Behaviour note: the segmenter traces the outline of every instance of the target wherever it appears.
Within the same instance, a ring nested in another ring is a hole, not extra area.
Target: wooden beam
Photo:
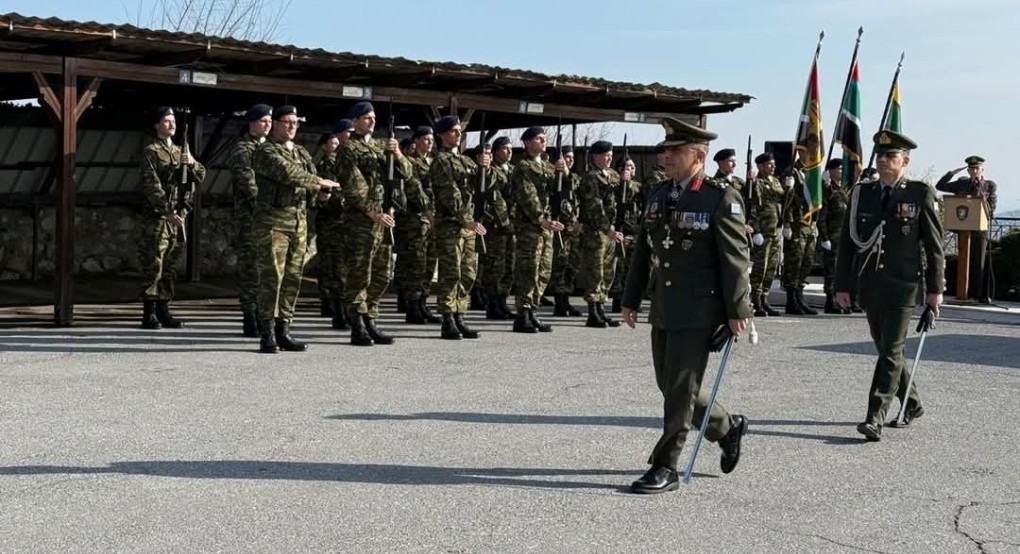
[[[162,52],[149,54],[142,56],[136,60],[136,63],[153,66],[164,67],[170,67],[194,63],[204,58],[209,53],[209,46],[199,48],[193,48],[185,50],[170,52]]]
[[[102,79],[97,78],[93,78],[79,99],[74,115],[76,120],[79,120],[83,114],[91,105],[97,93],[98,89],[102,82]]]
[[[99,38],[83,40],[74,42],[60,42],[48,44],[39,48],[33,49],[31,53],[42,55],[50,55],[70,57],[78,57],[97,53],[110,47],[114,42],[114,36],[108,36]]]
[[[45,74],[54,74],[59,75],[61,72],[61,58],[56,56],[52,56],[6,52],[0,52],[0,73],[28,73],[37,72]]]
[[[61,156],[59,178],[58,202],[56,212],[56,281],[54,319],[56,326],[69,326],[73,324],[74,318],[73,280],[74,274],[74,235],[76,188],[74,177],[76,165],[77,127],[76,113],[78,100],[77,85],[77,58],[64,58],[62,81],[63,85],[60,124],[61,130]]]
[[[61,121],[62,113],[61,105],[45,76],[39,72],[32,72],[32,76],[36,83],[39,93],[40,98],[50,111],[50,115],[54,117],[57,122]]]

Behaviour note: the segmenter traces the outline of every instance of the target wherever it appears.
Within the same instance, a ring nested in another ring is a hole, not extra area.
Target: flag
[[[822,188],[825,157],[823,138],[820,99],[818,81],[818,51],[815,56],[812,64],[801,113],[795,148],[802,166],[801,169],[804,176],[804,196],[810,207],[808,215],[812,214],[821,208],[822,202]]]
[[[891,100],[888,111],[885,115],[884,119],[886,122],[884,128],[898,133],[902,133],[902,116],[900,96],[900,92],[898,84],[898,72],[892,86]]]
[[[858,62],[854,60],[843,105],[836,126],[836,139],[842,147],[842,173],[841,184],[845,187],[856,183],[862,171],[862,149],[860,115],[860,104],[859,71]]]

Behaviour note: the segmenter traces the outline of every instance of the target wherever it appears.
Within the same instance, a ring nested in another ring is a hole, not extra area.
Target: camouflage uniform
[[[586,286],[584,298],[590,305],[606,302],[609,286],[613,281],[616,269],[616,243],[607,237],[607,233],[614,229],[620,185],[620,176],[615,170],[607,169],[591,169],[582,178],[578,193],[579,219],[583,227],[580,240],[582,264],[581,269]]]
[[[275,318],[288,323],[293,319],[297,299],[299,294],[307,244],[307,210],[309,199],[318,189],[319,180],[311,156],[302,146],[294,144],[290,150],[285,143],[270,139],[260,145],[254,156],[253,167],[258,190],[255,223],[255,231],[259,272],[258,314],[265,332],[269,322]]]
[[[831,249],[822,251],[824,280],[824,291],[827,297],[835,294],[834,285],[836,263],[836,249],[840,242],[842,224],[849,200],[849,192],[838,183],[830,183],[825,186],[823,193],[823,204],[818,216],[818,239],[819,243],[830,241]]]
[[[751,252],[752,270],[751,281],[752,300],[769,293],[779,265],[780,257],[780,223],[786,192],[776,176],[755,178],[753,185],[755,187],[752,204],[747,208],[748,218],[747,223],[752,229],[752,235],[761,234],[764,240],[761,246],[752,245]]]
[[[349,312],[365,315],[374,320],[379,315],[379,303],[390,282],[392,266],[391,246],[384,243],[384,227],[376,224],[368,217],[367,212],[381,212],[385,190],[384,182],[387,159],[384,141],[353,133],[339,151],[337,176],[344,185],[344,218],[347,235],[344,252],[347,265],[346,300]],[[394,164],[395,177],[406,179],[411,176],[411,166],[405,157],[397,157]]]
[[[237,275],[240,305],[243,312],[255,315],[257,308],[258,282],[258,271],[255,261],[254,223],[257,189],[252,163],[255,151],[264,138],[258,138],[246,133],[236,144],[229,161],[232,178],[234,206],[234,219],[237,230],[236,246],[237,262]]]
[[[578,211],[576,194],[581,182],[581,175],[572,173],[564,179],[561,206],[561,213],[559,221],[567,227],[562,233],[562,240],[553,240],[553,256],[548,293],[555,295],[568,296],[574,292],[576,277],[580,263],[582,246],[580,233],[570,231],[571,227],[578,221]]]
[[[487,232],[485,239],[487,252],[479,255],[479,284],[488,298],[503,302],[508,294],[513,278],[513,230],[510,224],[510,212],[508,204],[510,178],[514,169],[509,161],[501,165],[493,164],[490,169],[486,207],[482,222]]]
[[[615,275],[609,287],[609,294],[614,298],[613,305],[613,311],[619,311],[619,299],[622,295],[634,248],[634,242],[639,230],[642,216],[645,208],[645,197],[644,186],[639,181],[631,180],[624,209],[622,232],[624,234],[623,255],[615,257]]]
[[[802,171],[794,170],[794,185],[787,193],[783,217],[784,226],[788,225],[792,233],[791,239],[784,240],[783,285],[787,292],[787,313],[812,315],[817,314],[803,302],[802,293],[813,265],[816,247],[817,231],[814,214],[810,212],[811,208],[804,196],[804,176]],[[795,305],[790,304],[791,295],[795,300]]]
[[[432,160],[427,154],[414,154],[408,158],[414,175],[404,185],[404,207],[397,220],[395,230],[396,243],[400,246],[397,250],[394,279],[397,289],[405,294],[408,304],[427,298],[436,263],[434,234],[429,225],[429,217],[434,211],[434,200],[428,175]]]
[[[437,287],[438,304],[441,314],[462,314],[467,312],[469,304],[469,295],[474,283],[477,271],[476,235],[465,227],[473,221],[479,167],[472,160],[460,154],[457,149],[444,149],[439,152],[431,167],[429,175],[435,197],[435,232],[438,257],[439,277]]]
[[[548,283],[551,273],[553,233],[541,227],[540,220],[548,216],[550,192],[555,184],[555,167],[543,157],[526,157],[515,166],[511,179],[511,222],[516,235],[514,263],[514,286],[516,290],[515,307],[518,313],[531,310],[539,305],[540,297]]]
[[[326,203],[316,210],[314,224],[318,274],[318,287],[321,301],[335,310],[344,298],[345,267],[343,261],[343,194],[333,194]],[[336,152],[321,157],[316,166],[316,174],[324,179],[336,180]]]
[[[175,275],[183,251],[185,232],[183,227],[171,227],[166,218],[176,213],[184,218],[192,207],[192,191],[182,190],[180,170],[181,149],[170,141],[157,139],[143,149],[140,161],[141,185],[143,200],[141,217],[139,223],[138,254],[143,281],[141,297],[147,301],[168,301],[173,299]],[[188,171],[194,176],[194,182],[204,181],[206,171],[203,165],[196,162]]]

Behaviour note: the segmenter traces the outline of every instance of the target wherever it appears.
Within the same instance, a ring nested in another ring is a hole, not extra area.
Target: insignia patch
[[[901,231],[904,236],[909,235],[909,234],[911,230],[911,226],[909,225],[904,225],[901,227]]]
[[[693,240],[689,239],[683,239],[681,242],[681,246],[682,250],[686,251],[691,249],[692,248],[694,243]]]
[[[740,204],[741,203],[735,202],[730,204],[730,214],[733,215],[741,214],[742,212]]]

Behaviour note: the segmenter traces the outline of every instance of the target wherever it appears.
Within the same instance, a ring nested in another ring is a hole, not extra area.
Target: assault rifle
[[[395,199],[394,197],[401,185],[401,181],[395,177],[395,154],[391,152],[387,152],[387,175],[384,185],[384,192],[383,196],[382,209],[384,213],[388,214],[392,217],[395,211]],[[390,105],[388,125],[388,139],[395,139],[395,117],[393,111],[393,106],[391,100]],[[384,244],[392,246],[395,242],[393,227],[387,227],[387,232],[384,236]]]
[[[553,221],[559,222],[562,217],[563,187],[564,172],[556,169],[555,176],[555,187],[550,196],[550,215]],[[556,151],[557,159],[562,159],[562,135],[560,126],[558,123],[557,128]],[[557,242],[561,248],[565,247],[561,233],[555,232]]]
[[[623,232],[623,228],[625,224],[625,212],[627,208],[629,186],[630,180],[625,181],[621,179],[619,186],[619,193],[617,196],[617,207],[613,229],[618,232]],[[625,133],[623,144],[623,155],[622,159],[624,172],[626,169],[626,160],[629,159],[628,137]],[[624,243],[619,241],[616,248],[619,257],[623,257],[626,255]]]
[[[478,174],[477,189],[474,195],[474,207],[473,218],[476,223],[481,222],[485,212],[487,200],[486,196],[488,192],[486,180],[486,169],[482,166],[480,161],[477,162]],[[478,150],[479,161],[484,155],[485,151],[489,149],[485,139],[485,114],[481,114],[481,125]],[[477,235],[478,243],[481,253],[486,254],[487,250],[485,239],[483,235]]]

